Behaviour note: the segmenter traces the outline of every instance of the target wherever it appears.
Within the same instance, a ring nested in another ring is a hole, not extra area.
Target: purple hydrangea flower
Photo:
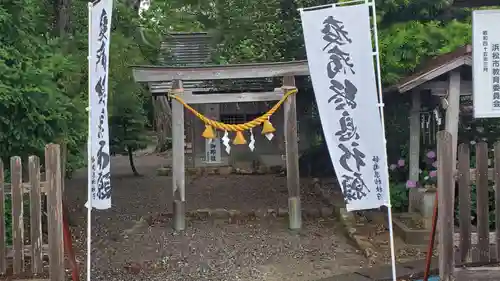
[[[406,187],[409,188],[414,188],[418,185],[417,184],[415,181],[409,180],[406,182]]]
[[[390,170],[393,171],[397,168],[397,165],[395,164],[391,164],[389,167]]]
[[[405,160],[403,159],[399,159],[397,163],[398,167],[404,167],[405,165]]]
[[[438,177],[437,176],[437,171],[435,170],[433,170],[429,172],[429,176],[432,178]]]
[[[439,167],[438,166],[438,162],[436,161],[432,163],[432,166],[435,168]]]
[[[436,153],[433,151],[428,151],[426,155],[427,157],[427,158],[431,159],[435,159],[436,157]]]

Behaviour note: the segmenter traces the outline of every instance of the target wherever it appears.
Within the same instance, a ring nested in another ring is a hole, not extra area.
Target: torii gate
[[[179,96],[188,104],[227,103],[242,102],[276,101],[281,99],[286,91],[295,88],[295,76],[302,76],[309,75],[308,61],[294,61],[292,62],[268,63],[225,65],[208,65],[193,67],[188,66],[182,67],[156,66],[133,66],[133,75],[136,82],[155,83],[173,82],[171,92]],[[290,95],[284,104],[285,139],[288,198],[289,220],[289,229],[301,229],[301,214],[298,146],[297,139],[297,124],[296,101],[295,95]],[[172,146],[173,156],[172,162],[173,180],[173,194],[174,230],[185,230],[185,173],[184,106],[173,98],[172,103],[172,134],[173,142]],[[268,78],[266,77],[283,77],[283,87],[270,92],[260,92],[195,94],[190,90],[183,88],[183,82],[232,79]],[[162,94],[168,95],[170,93],[166,92]]]

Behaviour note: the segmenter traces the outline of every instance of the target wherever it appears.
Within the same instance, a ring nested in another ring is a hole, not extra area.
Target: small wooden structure
[[[475,144],[475,160],[476,168],[474,173],[476,190],[477,222],[477,235],[472,234],[471,215],[471,190],[470,149],[469,144],[460,144],[458,148],[458,172],[456,176],[452,165],[455,161],[453,154],[454,143],[451,134],[446,131],[439,131],[437,137],[438,148],[437,152],[438,166],[438,194],[444,194],[439,199],[438,229],[439,237],[439,264],[440,280],[445,281],[455,280],[455,278],[463,275],[469,278],[478,278],[486,273],[480,270],[472,271],[456,270],[455,265],[460,264],[465,265],[473,263],[487,264],[500,261],[500,192],[495,188],[495,233],[496,241],[490,241],[490,227],[489,192],[494,188],[489,185],[490,175],[488,152],[488,145],[483,142]],[[459,210],[459,239],[457,250],[455,252],[455,205],[454,201],[455,185],[455,178],[459,184],[459,200],[458,204]],[[494,144],[494,181],[497,186],[500,181],[500,141]],[[495,275],[496,278],[488,280],[500,280],[500,267],[494,270],[488,269],[488,277]],[[470,280],[483,280],[481,279],[466,279]],[[472,239],[475,235],[477,239]]]
[[[154,83],[172,82],[172,91],[179,95],[187,104],[225,103],[267,101],[276,101],[282,98],[285,90],[295,88],[295,76],[304,75],[309,75],[307,61],[295,61],[293,62],[228,65],[215,65],[174,67],[156,66],[137,66],[133,67],[134,78],[137,82]],[[178,101],[172,101],[172,117],[173,157],[172,163],[173,177],[174,209],[174,229],[179,230],[185,229],[185,159],[194,160],[193,149],[186,153],[184,137],[186,133],[186,139],[192,130],[185,127],[184,116],[184,107]],[[299,172],[298,157],[296,100],[294,94],[287,99],[284,105],[285,146],[286,154],[287,182],[289,193],[289,216],[291,229],[299,229],[301,225],[301,218]],[[197,94],[189,89],[183,87],[183,81],[207,81],[237,79],[266,78],[269,77],[283,77],[283,87],[270,92],[217,93],[211,93]]]
[[[438,56],[427,62],[414,74],[401,80],[399,83],[389,88],[386,92],[397,92],[401,94],[411,94],[412,100],[412,107],[410,113],[410,118],[409,179],[416,182],[419,181],[420,162],[421,150],[420,148],[422,136],[421,131],[421,118],[422,96],[427,95],[441,99],[441,107],[445,109],[446,113],[444,119],[444,129],[452,134],[453,150],[453,154],[456,155],[456,149],[458,142],[458,135],[459,117],[460,113],[470,109],[460,108],[460,96],[472,96],[472,47],[468,45],[460,48],[452,52]],[[417,188],[410,190],[410,201],[409,212],[419,211],[421,194]],[[456,168],[456,160],[451,165]]]
[[[55,144],[48,144],[45,149],[45,177],[41,178],[40,159],[36,156],[29,156],[29,183],[22,183],[22,174],[21,157],[15,156],[10,158],[10,171],[11,183],[4,183],[5,176],[3,163],[0,159],[0,275],[6,274],[8,270],[8,265],[12,263],[12,275],[16,275],[28,272],[35,274],[44,273],[43,259],[49,257],[49,266],[50,280],[60,281],[65,279],[63,229],[62,186],[60,146]],[[12,216],[12,247],[6,245],[5,204],[7,196],[11,196]],[[44,243],[42,231],[42,194],[46,194],[48,206],[47,214],[48,218],[48,243]],[[25,195],[29,195],[29,224],[24,221]],[[28,256],[32,267],[29,269],[25,267],[25,261]],[[25,226],[29,226],[30,235],[26,238],[24,233]],[[25,241],[29,241],[30,245],[25,245]]]

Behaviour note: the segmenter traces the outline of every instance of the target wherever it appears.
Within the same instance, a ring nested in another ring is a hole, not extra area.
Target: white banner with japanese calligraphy
[[[474,118],[485,118],[500,117],[500,34],[497,29],[500,23],[500,10],[477,10],[473,12],[473,92],[474,114]]]
[[[302,23],[309,68],[319,113],[325,138],[337,177],[342,190],[348,211],[377,208],[388,203],[388,174],[383,129],[379,110],[370,27],[369,8],[366,4],[352,6],[334,7],[301,12]]]
[[[111,207],[110,163],[108,116],[108,84],[109,50],[113,0],[99,0],[92,3],[91,9],[89,9],[90,24],[89,33],[89,145],[89,154],[88,165],[90,178],[88,187],[91,191],[92,196],[91,207],[98,209],[107,209]]]

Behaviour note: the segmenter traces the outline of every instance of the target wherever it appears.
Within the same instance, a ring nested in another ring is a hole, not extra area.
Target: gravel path
[[[190,220],[184,233],[173,233],[169,218],[161,218],[150,224],[146,223],[132,233],[125,230],[132,228],[141,217],[171,211],[171,177],[156,177],[156,168],[165,163],[165,159],[156,155],[137,156],[136,166],[143,177],[132,177],[126,157],[119,156],[112,159],[113,209],[93,212],[93,242],[92,267],[93,280],[180,280],[184,281],[197,280],[263,280],[272,281],[277,280],[304,281],[314,280],[355,270],[364,265],[365,259],[348,242],[335,219],[304,220],[302,231],[296,233],[288,232],[286,219],[272,218],[259,220],[247,218],[235,221],[219,220]],[[187,208],[191,210],[203,208],[226,208],[244,211],[262,208],[287,207],[286,177],[270,176],[213,176],[186,183]],[[86,199],[86,172],[75,173],[75,178],[66,182],[66,197],[73,219],[78,226],[73,229],[75,242],[83,272],[85,265],[85,243],[86,211],[83,206]],[[305,184],[302,189],[303,208],[321,206],[321,201]]]

